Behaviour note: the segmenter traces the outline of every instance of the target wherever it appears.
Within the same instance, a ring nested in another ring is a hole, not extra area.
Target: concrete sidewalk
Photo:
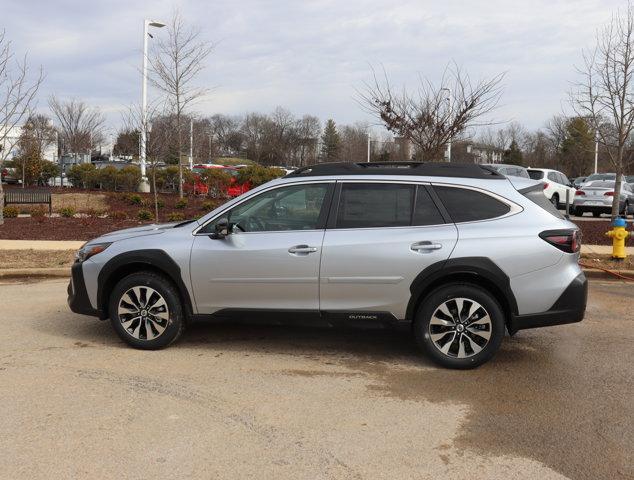
[[[582,244],[581,249],[581,254],[601,254],[608,255],[612,254],[612,246],[600,245],[586,245]],[[626,253],[629,255],[634,255],[634,247],[626,247]]]
[[[60,241],[38,240],[0,240],[0,250],[77,250],[86,242],[80,241]]]

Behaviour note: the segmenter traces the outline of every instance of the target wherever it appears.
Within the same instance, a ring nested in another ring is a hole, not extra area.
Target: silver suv
[[[419,346],[437,363],[452,368],[472,368],[489,360],[499,348],[506,329],[511,335],[521,329],[582,321],[586,308],[587,282],[578,264],[579,230],[560,215],[545,198],[542,184],[530,179],[506,177],[489,168],[475,165],[411,163],[322,164],[304,168],[243,194],[197,220],[175,224],[146,226],[113,232],[86,243],[78,253],[67,294],[71,310],[109,320],[121,339],[136,348],[155,349],[167,346],[179,337],[188,322],[207,320],[252,320],[259,317],[288,322],[317,321],[328,325],[351,324],[364,327],[386,325],[409,325]]]

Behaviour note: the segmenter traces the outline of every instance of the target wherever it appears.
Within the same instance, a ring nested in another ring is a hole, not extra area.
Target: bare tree
[[[161,114],[157,105],[152,105],[148,106],[145,117],[142,113],[140,105],[136,104],[131,106],[122,115],[124,127],[124,132],[132,132],[137,134],[136,137],[139,141],[138,149],[140,146],[140,138],[139,133],[144,127],[148,133],[148,135],[145,143],[147,163],[150,165],[154,205],[155,221],[159,223],[159,218],[158,195],[156,177],[157,170],[160,159],[169,149],[169,143],[170,139],[169,130],[165,128],[154,128],[154,124],[160,126],[165,120],[165,116]]]
[[[12,44],[5,36],[4,30],[0,34],[0,171],[4,162],[9,158],[19,138],[15,133],[15,129],[23,122],[33,104],[38,90],[43,80],[43,75],[41,68],[37,76],[31,80],[26,55],[21,59],[16,59],[12,49]],[[3,211],[4,207],[4,192],[0,180],[0,225],[4,223]]]
[[[417,93],[411,93],[404,89],[399,93],[395,93],[385,72],[383,82],[379,81],[373,71],[373,81],[365,85],[364,90],[358,93],[358,100],[365,109],[379,118],[389,131],[412,142],[418,154],[423,159],[435,161],[441,159],[448,143],[470,127],[474,127],[491,124],[480,120],[496,108],[502,92],[501,84],[504,74],[498,75],[486,80],[482,80],[474,84],[466,73],[455,64],[447,67],[439,84],[435,85],[427,79],[420,78]]]
[[[82,153],[92,153],[93,146],[103,141],[103,134],[102,130],[106,119],[98,108],[89,107],[85,102],[77,99],[73,99],[66,101],[59,100],[56,96],[52,95],[49,99],[49,106],[57,121],[58,132],[63,148],[63,153],[71,153],[75,155]]]
[[[159,39],[153,53],[149,58],[150,68],[150,80],[153,85],[164,94],[166,102],[174,116],[178,147],[179,173],[179,196],[183,197],[183,174],[182,167],[183,139],[182,124],[183,116],[192,104],[206,93],[207,89],[196,87],[194,83],[213,47],[207,42],[201,40],[200,31],[186,26],[180,14],[176,12],[173,16],[168,26],[167,39]]]
[[[634,127],[634,7],[628,2],[627,9],[616,11],[610,23],[597,32],[596,45],[593,51],[584,51],[584,66],[577,69],[581,79],[571,93],[571,102],[577,114],[581,117],[589,118],[593,127],[598,133],[599,143],[604,146],[616,174],[615,193],[620,191],[624,170],[630,160],[632,151],[627,147]],[[612,219],[616,218],[619,214],[620,203],[618,193],[614,198],[612,206]]]

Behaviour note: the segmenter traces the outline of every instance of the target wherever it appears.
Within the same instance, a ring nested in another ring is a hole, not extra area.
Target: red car
[[[205,169],[220,168],[231,176],[231,181],[223,193],[230,198],[232,198],[240,195],[251,189],[250,183],[246,182],[242,184],[238,184],[237,177],[239,168],[228,166],[209,164],[198,164],[193,166],[194,179],[194,183],[187,182],[182,186],[185,192],[203,195],[209,195],[209,187],[202,182],[199,174]]]

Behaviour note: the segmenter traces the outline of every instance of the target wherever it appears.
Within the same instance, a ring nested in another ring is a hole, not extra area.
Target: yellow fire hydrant
[[[605,235],[613,239],[613,245],[612,258],[618,260],[622,260],[626,258],[625,241],[632,233],[625,231],[626,224],[626,220],[622,218],[616,218],[613,223],[613,229],[605,233]]]

